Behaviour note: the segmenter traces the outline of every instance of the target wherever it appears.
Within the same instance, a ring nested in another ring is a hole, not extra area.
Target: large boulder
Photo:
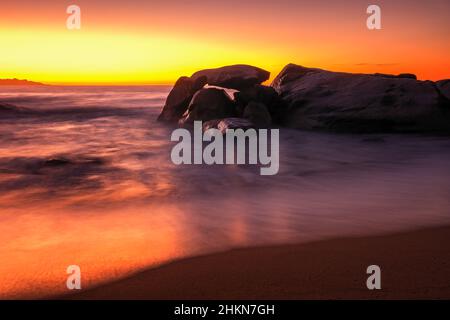
[[[445,79],[447,80],[441,80],[437,82],[436,82],[438,89],[441,93],[443,95],[448,99],[450,99],[450,79]]]
[[[178,121],[186,111],[193,96],[197,91],[204,87],[206,83],[206,77],[197,77],[196,79],[192,79],[188,77],[180,77],[177,81],[167,97],[164,107],[161,113],[158,118],[159,121],[163,121],[174,122]]]
[[[419,81],[409,77],[388,77],[376,75],[333,72],[290,64],[275,78],[272,84],[288,107],[287,111],[284,116],[285,124],[293,128],[367,132],[417,132],[450,131],[450,109],[449,100],[439,92],[435,83],[430,81]]]
[[[267,108],[264,104],[257,102],[250,102],[245,108],[244,110],[243,117],[248,120],[254,124],[259,128],[269,128],[272,122],[272,118]]]
[[[206,77],[206,81],[208,85],[231,89],[240,90],[259,84],[269,79],[270,73],[262,69],[248,65],[232,65],[213,69],[207,69],[196,72],[190,77],[193,79],[197,79],[201,77]]]
[[[188,109],[178,123],[182,125],[193,123],[193,121],[205,121],[222,118],[234,117],[236,112],[234,102],[224,90],[216,88],[203,88],[194,95],[190,104],[189,103]]]
[[[236,102],[246,105],[250,102],[254,101],[255,102],[260,102],[267,105],[274,103],[278,99],[278,94],[274,88],[269,86],[259,85],[255,85],[255,86],[247,88],[241,91],[234,92],[234,98]]]
[[[277,92],[273,87],[261,85],[256,85],[254,86],[234,93],[234,99],[236,103],[237,109],[239,116],[243,116],[244,110],[247,105],[252,102],[264,104],[267,108],[274,123],[280,123],[281,117],[285,113],[284,107],[285,107],[283,102],[280,98]]]

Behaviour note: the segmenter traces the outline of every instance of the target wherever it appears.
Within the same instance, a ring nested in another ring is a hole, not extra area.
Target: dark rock
[[[56,157],[54,158],[50,158],[43,161],[42,166],[45,167],[59,167],[69,165],[93,165],[97,166],[102,165],[105,163],[103,159],[95,157],[83,158],[72,158],[72,159],[65,157]]]
[[[285,85],[300,78],[308,73],[312,73],[317,71],[321,71],[320,69],[306,68],[298,65],[292,64],[288,64],[288,65],[284,67],[282,71],[276,76],[271,85],[280,95],[279,87],[280,89],[281,85]]]
[[[204,76],[200,76],[202,77],[198,77],[195,79],[193,79],[193,83],[192,90],[194,93],[203,88],[207,83],[207,78]]]
[[[269,86],[257,85],[234,93],[234,98],[236,102],[238,115],[243,117],[244,110],[247,105],[251,102],[256,102],[264,104],[267,108],[271,116],[273,122],[278,123],[280,122],[281,116],[285,111],[285,107],[283,102],[274,88]]]
[[[257,85],[252,87],[244,89],[245,90],[234,92],[234,98],[237,104],[246,106],[249,102],[259,102],[264,104],[267,106],[273,104],[271,103],[276,103],[277,97],[278,99],[278,94],[274,88],[269,86]]]
[[[182,119],[180,119],[179,124],[182,125],[193,123],[193,121],[206,121],[215,119],[226,118],[235,116],[235,106],[233,101],[224,90],[216,88],[203,88],[194,95],[190,104]]]
[[[400,74],[397,76],[398,78],[411,79],[417,80],[417,76],[415,74],[407,73],[403,73],[401,74]]]
[[[448,99],[450,99],[450,79],[445,79],[447,80],[441,80],[436,82],[437,87],[441,94],[447,98]]]
[[[53,167],[60,166],[64,166],[72,163],[73,162],[68,159],[64,158],[52,158],[45,160],[46,161],[42,164],[45,166]]]
[[[31,110],[26,108],[20,107],[10,104],[0,104],[0,115],[7,115],[31,113],[33,112]]]
[[[270,73],[262,69],[248,65],[232,65],[219,68],[202,70],[197,72],[192,75],[191,79],[197,79],[200,77],[206,77],[208,85],[221,87],[230,89],[241,90],[261,83],[269,79]]]
[[[355,74],[327,71],[319,69],[314,69],[290,64],[276,77],[272,84],[288,106],[288,110],[284,115],[284,120],[289,127],[308,129],[367,132],[450,132],[450,108],[443,98],[432,81],[419,81],[411,79],[385,77],[366,74]]]
[[[176,122],[180,119],[187,109],[192,98],[195,93],[202,88],[203,88],[206,83],[206,77],[199,77],[195,79],[192,79],[188,77],[180,77],[177,81],[168,96],[163,110],[157,119],[160,121]]]
[[[271,116],[267,108],[264,104],[257,102],[251,102],[245,107],[244,111],[243,116],[246,120],[247,119],[258,127],[261,128],[267,128],[271,125],[272,121],[272,120]]]
[[[373,75],[386,78],[395,78],[412,79],[417,80],[417,76],[413,74],[407,73],[402,73],[398,75],[384,74],[380,73],[376,73]]]
[[[208,121],[203,124],[203,131],[213,128],[220,130],[224,135],[228,129],[241,129],[245,130],[247,129],[254,128],[254,124],[248,120],[247,119],[239,118],[226,118],[224,119],[220,119],[212,120]]]

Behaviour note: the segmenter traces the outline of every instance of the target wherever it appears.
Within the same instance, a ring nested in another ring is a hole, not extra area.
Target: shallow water
[[[247,166],[174,166],[170,160],[170,135],[172,128],[155,121],[170,88],[162,86],[144,87],[0,87],[0,103],[9,103],[27,109],[19,114],[0,114],[0,297],[34,297],[66,292],[66,267],[75,264],[81,267],[83,288],[181,257],[245,246],[304,241],[340,236],[374,234],[427,226],[449,224],[450,218],[450,138],[413,135],[343,135],[305,132],[286,129],[280,131],[280,173],[276,176],[260,176],[258,168]]]

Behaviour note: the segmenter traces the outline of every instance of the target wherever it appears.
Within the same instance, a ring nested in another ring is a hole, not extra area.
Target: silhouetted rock
[[[182,125],[192,123],[199,120],[206,121],[216,119],[226,118],[235,116],[235,106],[233,101],[224,90],[216,88],[203,88],[194,95],[188,109],[180,120],[179,124]]]
[[[239,116],[243,116],[244,110],[247,105],[251,102],[256,102],[264,104],[267,108],[269,112],[274,123],[279,123],[281,116],[285,111],[283,102],[274,88],[269,86],[257,85],[234,93],[234,98],[236,102],[237,112]]]
[[[447,80],[441,80],[436,82],[436,84],[438,89],[441,93],[443,95],[448,99],[450,99],[450,79],[445,79]]]
[[[186,111],[193,96],[197,91],[204,87],[206,83],[206,77],[199,77],[194,80],[188,77],[180,77],[177,81],[168,96],[166,100],[165,105],[161,113],[157,119],[161,121],[175,122],[179,120]]]
[[[194,79],[205,76],[207,79],[207,85],[216,86],[231,89],[241,90],[261,83],[269,79],[270,73],[262,69],[248,65],[232,65],[219,68],[202,70],[194,73],[191,78]]]
[[[386,78],[395,78],[412,79],[417,80],[417,76],[413,74],[409,73],[402,73],[398,75],[384,74],[380,73],[376,73],[373,75]]]
[[[257,102],[250,102],[245,108],[244,110],[243,117],[248,120],[254,124],[259,128],[267,128],[271,125],[272,121],[271,115],[270,114],[267,108],[264,104]]]
[[[250,128],[254,128],[254,124],[248,120],[247,119],[239,118],[227,118],[223,119],[219,119],[213,120],[208,121],[203,124],[203,130],[205,131],[209,129],[214,128],[220,130],[224,135],[226,132],[226,130],[231,129],[241,129],[245,130]]]
[[[450,108],[447,100],[439,92],[435,83],[428,81],[418,81],[410,78],[388,77],[365,74],[354,74],[338,72],[333,72],[290,64],[286,66],[274,80],[272,84],[288,107],[287,111],[284,115],[284,120],[289,127],[308,129],[336,130],[364,132],[434,132],[450,132]]]
[[[411,79],[417,80],[417,76],[415,74],[407,73],[402,73],[397,76],[398,78]]]
[[[255,85],[255,86],[247,88],[241,91],[238,91],[234,93],[235,102],[246,105],[250,102],[260,102],[266,105],[268,105],[274,102],[278,96],[278,94],[274,88],[269,86],[259,85]]]

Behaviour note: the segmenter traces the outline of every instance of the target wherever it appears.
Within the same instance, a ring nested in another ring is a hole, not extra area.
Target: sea
[[[450,137],[412,134],[344,134],[313,132],[282,128],[280,132],[279,174],[272,176],[261,176],[256,165],[174,165],[169,156],[174,145],[170,138],[175,126],[155,121],[171,88],[167,86],[1,86],[0,103],[9,107],[0,109],[0,298],[42,298],[67,294],[68,266],[80,266],[83,289],[132,275],[137,272],[188,257],[246,247],[262,246],[381,234],[450,224]]]

